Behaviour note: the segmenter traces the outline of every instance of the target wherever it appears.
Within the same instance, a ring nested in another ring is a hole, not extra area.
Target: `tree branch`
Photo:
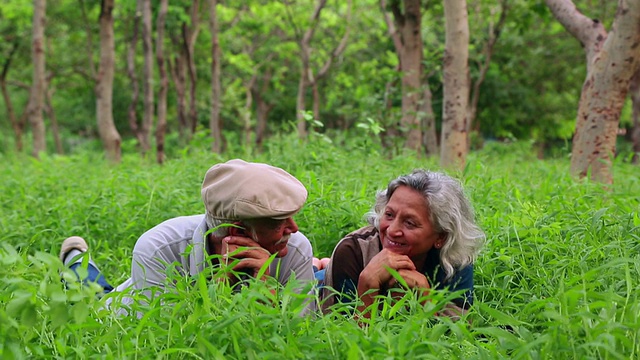
[[[599,20],[595,19],[591,19],[582,14],[571,0],[544,0],[554,16],[565,28],[572,35],[579,40],[585,49],[587,58],[587,65],[589,69],[595,56],[601,49],[603,44],[607,37],[607,31]]]
[[[296,39],[300,39],[302,36],[300,30],[293,19],[293,14],[292,16],[290,4],[288,1],[283,1],[283,2],[285,6],[287,18],[292,27],[293,27]]]
[[[314,85],[317,80],[323,78],[328,72],[332,64],[333,60],[342,54],[346,48],[350,31],[351,14],[352,4],[352,0],[347,0],[348,4],[346,20],[346,28],[345,33],[336,48],[332,52],[330,56],[316,76],[315,80],[313,81],[311,85]]]
[[[379,4],[386,23],[388,28],[388,33],[391,38],[393,42],[394,46],[398,59],[397,71],[401,69],[401,57],[400,55],[402,51],[403,46],[402,39],[399,32],[395,26],[394,21],[390,18],[386,9],[386,0],[380,0]],[[402,16],[401,14],[397,16]],[[395,17],[395,11],[394,14]]]
[[[13,86],[24,89],[25,90],[30,91],[31,87],[31,86],[27,84],[20,81],[14,80],[11,80],[7,81],[7,83]]]
[[[319,22],[319,17],[322,10],[326,4],[327,0],[319,0],[318,4],[317,4],[313,14],[311,18],[311,24],[303,36],[301,43],[307,46],[310,42],[313,37],[316,28]]]
[[[5,80],[8,73],[9,68],[12,61],[13,57],[17,50],[19,46],[19,39],[17,36],[12,44],[12,47],[8,56],[3,66],[2,72],[0,76],[0,79]]]
[[[90,78],[94,81],[96,81],[96,76],[95,63],[93,57],[93,48],[92,37],[84,2],[84,0],[79,0],[83,21],[85,25],[85,29],[87,40],[87,53]]]
[[[403,26],[406,20],[400,8],[400,1],[398,0],[391,0],[390,8],[394,16],[395,22],[401,27]]]

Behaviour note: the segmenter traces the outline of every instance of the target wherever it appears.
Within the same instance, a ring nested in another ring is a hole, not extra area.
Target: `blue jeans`
[[[93,264],[89,263],[87,265],[87,270],[88,274],[86,278],[82,280],[83,284],[86,284],[94,282],[101,286],[104,290],[104,294],[111,292],[114,288],[107,282],[105,278],[97,268]],[[82,262],[76,262],[69,267],[75,273],[80,281],[80,277],[76,269],[81,266],[82,266]]]
[[[325,277],[326,273],[326,269],[319,270],[314,266],[313,265],[314,276],[317,281],[318,279],[318,281],[321,286],[324,282]]]

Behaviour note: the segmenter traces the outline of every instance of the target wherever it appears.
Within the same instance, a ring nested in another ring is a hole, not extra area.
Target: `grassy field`
[[[304,145],[286,137],[269,143],[262,154],[236,148],[221,156],[197,151],[184,151],[160,167],[137,156],[126,156],[120,166],[109,165],[97,154],[87,153],[65,157],[49,157],[39,160],[0,154],[0,359],[43,358],[138,358],[355,359],[365,358],[564,359],[631,359],[640,357],[640,180],[638,168],[616,161],[615,184],[607,190],[596,184],[576,181],[568,175],[569,159],[538,161],[524,144],[488,144],[481,152],[472,154],[464,172],[450,174],[462,179],[488,241],[475,266],[476,302],[466,321],[456,322],[433,316],[445,303],[447,294],[433,293],[433,301],[422,308],[408,295],[402,306],[387,306],[363,328],[351,318],[335,313],[310,318],[295,315],[306,300],[284,287],[274,296],[258,285],[234,295],[224,286],[207,282],[204,276],[194,279],[176,279],[177,290],[141,307],[143,318],[116,316],[103,309],[94,289],[71,284],[66,291],[60,280],[61,264],[57,257],[61,241],[69,235],[80,235],[89,241],[93,257],[114,286],[128,277],[132,248],[138,236],[159,222],[174,216],[203,213],[199,187],[205,170],[214,163],[237,157],[281,166],[303,181],[310,193],[307,205],[295,218],[301,230],[311,240],[317,256],[328,256],[339,238],[363,225],[363,215],[372,206],[374,194],[393,178],[418,167],[437,169],[436,161],[401,155],[389,158],[380,155],[374,145],[356,139],[332,145],[318,139]]]

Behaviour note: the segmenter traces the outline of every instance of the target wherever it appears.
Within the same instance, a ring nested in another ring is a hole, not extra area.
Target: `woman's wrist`
[[[369,276],[368,275],[364,270],[360,275],[359,277],[358,284],[358,290],[362,289],[367,290],[374,289],[379,290],[381,285],[376,279]]]

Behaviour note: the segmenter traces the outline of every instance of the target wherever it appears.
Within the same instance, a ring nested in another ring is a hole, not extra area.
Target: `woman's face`
[[[434,230],[429,218],[429,210],[423,196],[417,191],[405,186],[400,186],[395,190],[383,212],[380,222],[380,235],[383,248],[387,249],[395,253],[406,255],[413,259],[423,256],[430,250],[439,239],[439,235]]]

